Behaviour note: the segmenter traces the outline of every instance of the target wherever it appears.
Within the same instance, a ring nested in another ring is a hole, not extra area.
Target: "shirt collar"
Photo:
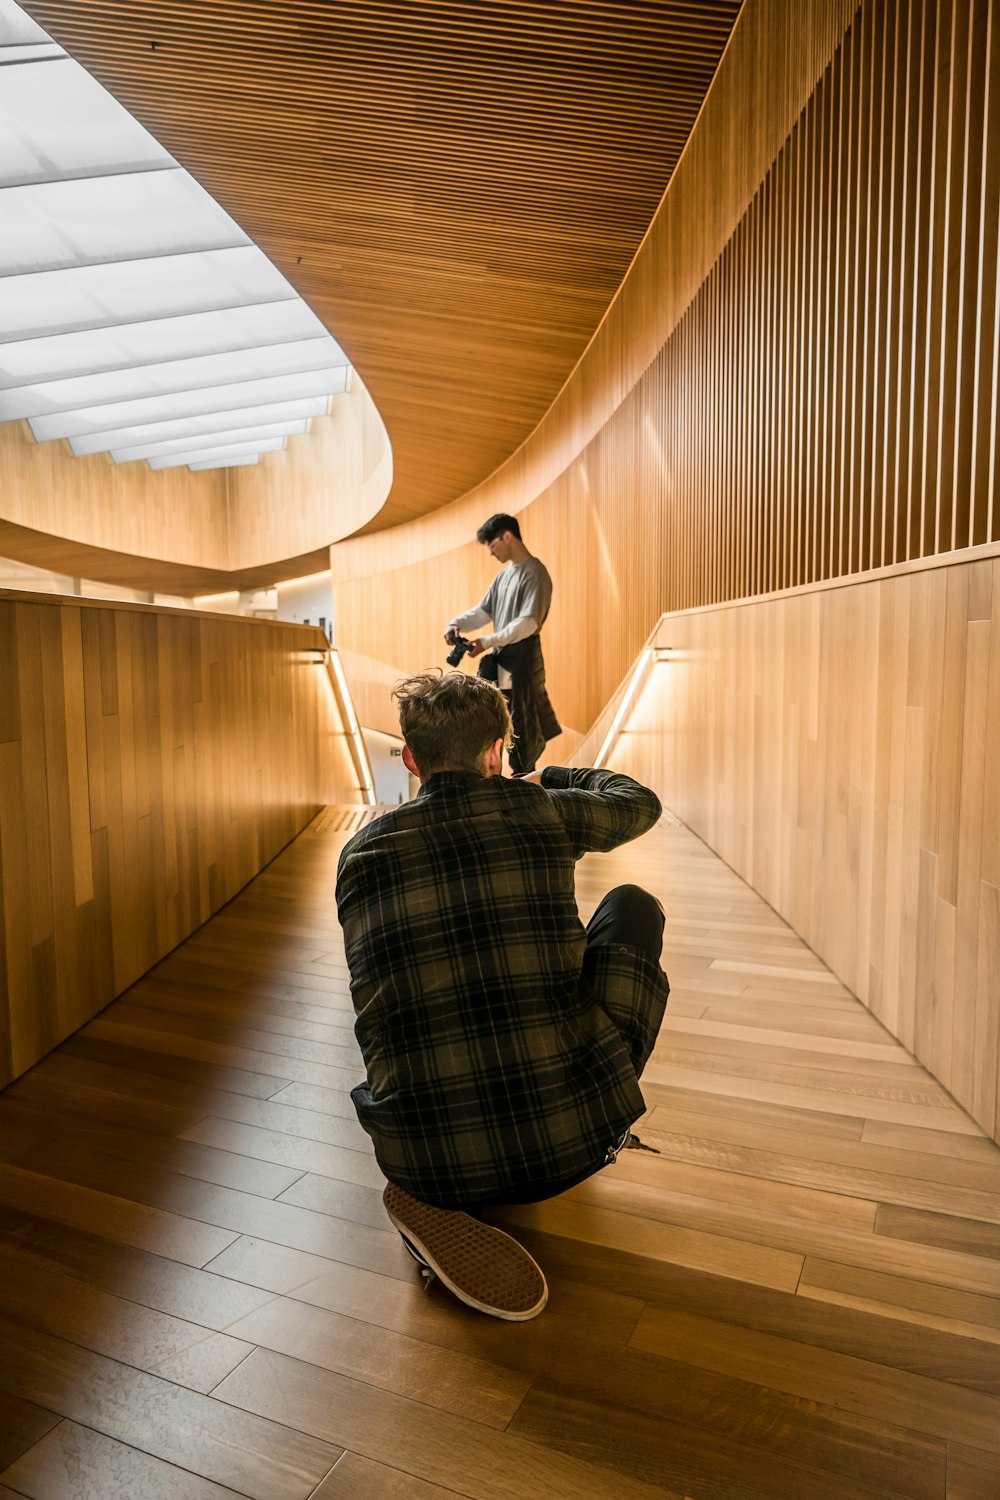
[[[434,792],[443,791],[453,788],[470,790],[478,784],[483,783],[490,779],[475,771],[439,771],[421,785],[417,793],[417,797],[428,795]]]

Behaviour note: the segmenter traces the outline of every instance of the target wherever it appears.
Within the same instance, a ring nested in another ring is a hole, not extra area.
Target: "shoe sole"
[[[528,1252],[511,1236],[460,1211],[440,1209],[424,1203],[395,1184],[388,1184],[382,1198],[390,1221],[410,1241],[444,1285],[463,1302],[477,1310],[508,1321],[527,1321],[538,1315],[547,1303],[548,1290],[543,1273]]]

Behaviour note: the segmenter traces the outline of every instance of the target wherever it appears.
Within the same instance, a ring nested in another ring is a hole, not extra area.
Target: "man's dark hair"
[[[392,694],[398,703],[401,733],[423,778],[444,770],[483,772],[486,752],[499,740],[509,749],[515,737],[505,697],[495,686],[479,677],[457,671],[432,671],[413,676],[396,684]]]
[[[516,518],[508,514],[499,513],[492,516],[478,528],[476,535],[479,544],[487,545],[508,531],[518,540],[522,540],[519,524]]]

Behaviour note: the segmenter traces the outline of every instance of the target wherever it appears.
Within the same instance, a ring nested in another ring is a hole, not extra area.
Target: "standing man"
[[[576,908],[574,866],[584,852],[610,850],[648,831],[661,815],[657,796],[628,777],[608,771],[551,767],[517,780],[503,776],[502,758],[512,733],[503,694],[477,676],[451,672],[421,674],[396,686],[405,765],[421,782],[414,800],[386,812],[351,838],[340,858],[336,892],[367,1079],[351,1095],[388,1184],[383,1196],[388,1215],[428,1278],[436,1276],[466,1304],[500,1318],[523,1321],[541,1312],[548,1294],[543,1274],[523,1246],[477,1216],[482,1204],[537,1201],[562,1192],[613,1161],[645,1107],[638,1081],[657,1036],[670,987],[660,965],[665,916],[658,901],[636,886],[619,886],[603,899],[585,930]]]
[[[445,639],[453,644],[457,634],[493,622],[494,633],[471,640],[469,654],[473,657],[482,656],[478,675],[497,685],[506,696],[513,722],[515,742],[510,751],[511,770],[518,776],[532,771],[547,742],[562,733],[547,693],[540,632],[549,611],[553,586],[546,568],[523,544],[518,520],[502,512],[488,519],[477,531],[477,539],[503,567],[480,603],[453,619],[446,628]]]

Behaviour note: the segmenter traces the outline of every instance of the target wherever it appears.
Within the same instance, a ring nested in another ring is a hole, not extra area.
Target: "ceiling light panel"
[[[13,0],[0,0],[0,45],[13,48],[42,44],[55,45],[38,24]]]
[[[4,45],[1,62],[6,66],[15,63],[44,61],[62,58],[64,54],[57,44],[50,42],[29,43],[22,45]]]
[[[245,406],[339,393],[346,389],[346,369],[340,368],[280,376],[187,392],[96,406],[34,418],[29,425],[38,441],[78,436],[134,422],[151,422],[207,413],[234,412]]]
[[[329,402],[325,395],[306,399],[269,405],[243,408],[221,416],[214,413],[121,427],[70,439],[71,450],[79,456],[179,438],[184,439],[194,435],[211,433],[223,426],[227,428],[256,428],[282,423],[294,424],[327,414]]]
[[[200,471],[218,468],[232,468],[258,464],[260,458],[256,455],[250,457],[207,461],[191,463],[188,467],[193,471]]]
[[[0,245],[0,276],[45,271],[81,264],[119,261],[248,243],[246,238],[220,206],[181,168],[117,176],[85,178],[1,189],[5,229]]]
[[[330,339],[321,323],[301,299],[286,306],[281,302],[176,317],[0,344],[0,390],[197,356],[226,353],[301,339]]]
[[[159,166],[177,166],[170,154],[106,90],[64,53],[57,52],[47,60],[16,67],[6,63],[0,98],[0,186],[57,181],[66,177],[93,177],[102,172],[137,171]]]
[[[25,418],[150,395],[167,394],[314,370],[329,370],[343,357],[335,341],[326,336],[286,344],[262,346],[191,359],[178,359],[154,365],[139,365],[125,369],[0,391],[0,420]]]
[[[0,340],[21,341],[69,331],[101,328],[271,302],[289,302],[304,306],[291,286],[255,245],[245,245],[227,249],[151,258],[116,264],[73,267],[62,270],[0,279]]]
[[[181,454],[149,459],[149,468],[158,469],[192,465],[197,462],[205,463],[218,458],[242,457],[281,450],[284,440],[274,439],[246,445],[225,445],[217,447],[206,447]]]
[[[142,459],[164,457],[177,453],[190,451],[194,447],[214,448],[238,443],[244,446],[255,446],[260,441],[278,439],[280,443],[285,437],[303,433],[308,425],[305,421],[279,424],[273,427],[225,428],[208,433],[130,447],[111,450],[111,458],[116,463],[126,463]]]
[[[112,451],[119,463],[145,456],[160,467],[172,462],[176,445],[188,445],[200,468],[232,457],[218,435],[246,446],[250,438],[278,447],[347,387],[349,366],[343,351],[288,283],[234,221],[129,113],[11,0],[0,0],[0,389],[0,421],[28,418],[37,441],[69,437],[76,453]]]

